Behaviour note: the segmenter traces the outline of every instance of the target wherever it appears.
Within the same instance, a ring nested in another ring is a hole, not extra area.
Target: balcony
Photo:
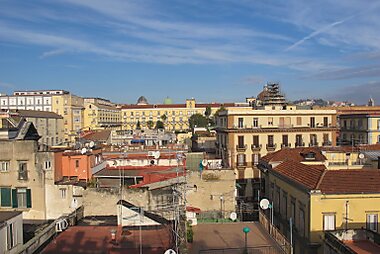
[[[305,143],[303,142],[296,142],[295,145],[295,147],[304,147],[305,145]]]
[[[310,142],[309,145],[309,147],[314,147],[318,146],[318,142]]]
[[[282,143],[281,146],[281,148],[291,147],[291,143]]]
[[[267,144],[266,147],[267,151],[275,151],[276,147],[276,144]]]
[[[324,146],[332,146],[332,142],[330,141],[325,141],[321,144]]]
[[[247,149],[247,145],[242,146],[236,145],[236,151],[239,152],[245,152]]]
[[[261,143],[260,145],[252,144],[251,146],[251,150],[254,151],[260,151],[262,147]]]
[[[247,166],[247,162],[238,162],[236,165],[237,168],[240,169],[245,169]]]

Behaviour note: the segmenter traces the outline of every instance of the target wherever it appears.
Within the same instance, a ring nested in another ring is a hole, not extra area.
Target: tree
[[[209,106],[207,106],[205,112],[204,113],[206,117],[206,118],[210,118],[211,112],[211,107]]]
[[[156,122],[155,129],[164,129],[164,123],[162,121],[159,120]]]
[[[224,106],[221,106],[214,114],[214,118],[218,116],[220,112],[226,110]]]
[[[139,120],[138,121],[136,127],[137,130],[141,130],[141,124]]]
[[[154,122],[152,120],[148,120],[150,121],[147,121],[147,127],[150,129],[152,129],[154,125]]]
[[[201,114],[198,113],[193,115],[189,118],[189,125],[191,129],[194,129],[195,125],[197,127],[208,127],[208,124],[209,122],[207,118]]]

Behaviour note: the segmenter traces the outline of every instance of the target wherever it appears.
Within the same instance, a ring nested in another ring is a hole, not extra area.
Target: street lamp
[[[244,226],[243,231],[245,235],[245,245],[244,254],[248,254],[247,243],[247,235],[250,231],[250,228],[249,227],[245,227]]]

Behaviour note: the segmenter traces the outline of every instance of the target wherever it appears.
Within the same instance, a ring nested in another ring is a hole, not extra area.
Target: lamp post
[[[243,231],[245,235],[245,245],[244,254],[248,254],[247,241],[247,235],[250,231],[250,228],[249,227],[245,227],[244,226]]]

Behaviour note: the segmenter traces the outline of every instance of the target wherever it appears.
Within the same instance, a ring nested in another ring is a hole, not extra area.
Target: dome
[[[173,104],[173,102],[171,98],[167,97],[164,99],[163,105],[164,104]]]
[[[137,105],[148,105],[148,101],[147,100],[144,96],[140,96],[137,101]]]

